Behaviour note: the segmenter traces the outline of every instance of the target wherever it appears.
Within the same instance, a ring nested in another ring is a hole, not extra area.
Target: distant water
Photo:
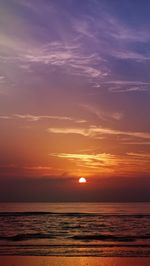
[[[124,257],[131,257],[135,256],[140,257],[144,256],[146,257],[150,256],[150,203],[123,203],[119,204],[113,203],[55,203],[51,204],[47,203],[0,203],[0,255],[36,255],[59,256],[103,256],[110,257],[115,256]]]

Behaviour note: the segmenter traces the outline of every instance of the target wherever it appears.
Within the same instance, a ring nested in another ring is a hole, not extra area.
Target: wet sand
[[[116,257],[112,258],[88,257],[57,257],[27,256],[0,256],[0,265],[5,266],[140,266],[144,265],[145,266],[149,266],[150,264],[150,258],[120,258]]]

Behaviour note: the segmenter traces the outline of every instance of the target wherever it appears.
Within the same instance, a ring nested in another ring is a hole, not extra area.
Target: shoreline
[[[148,257],[67,257],[43,256],[0,256],[0,263],[1,265],[10,266],[50,266],[48,265],[56,266],[142,266],[140,265],[149,266],[150,264],[150,258]]]

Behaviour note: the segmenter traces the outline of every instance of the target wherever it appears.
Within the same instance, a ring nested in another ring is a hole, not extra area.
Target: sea
[[[76,257],[81,256],[114,257],[150,257],[150,203],[0,203],[0,255],[55,256],[72,256]]]

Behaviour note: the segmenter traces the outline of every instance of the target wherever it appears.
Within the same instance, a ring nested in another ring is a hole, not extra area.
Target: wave
[[[85,242],[98,241],[102,241],[119,242],[134,242],[140,240],[150,240],[150,235],[132,236],[121,236],[113,235],[115,236],[109,235],[103,235],[97,234],[99,235],[77,235],[65,237],[69,239],[77,240]],[[21,241],[39,239],[56,239],[57,236],[59,238],[60,235],[53,234],[49,234],[35,233],[31,234],[27,233],[29,234],[18,234],[11,236],[0,236],[0,240],[15,241]]]
[[[86,256],[95,257],[150,257],[150,245],[136,245],[138,246],[132,245],[120,245],[116,244],[118,245],[96,245],[98,246],[92,245],[39,245],[6,245],[0,246],[0,255],[30,255],[37,256],[61,256],[65,257],[69,256],[74,257],[82,257],[80,256],[88,257]]]
[[[12,236],[0,236],[0,240],[15,241],[21,241],[35,239],[51,239],[57,236],[53,236],[50,234],[42,234],[36,233],[34,234],[19,234]]]
[[[127,214],[105,213],[89,213],[71,212],[37,212],[13,212],[9,211],[11,212],[0,212],[0,217],[15,216],[19,217],[22,216],[39,216],[52,215],[59,216],[76,217],[110,217],[124,217],[128,218],[129,217],[133,217],[138,219],[146,217],[146,218],[150,218],[150,214]]]
[[[119,242],[131,242],[135,241],[135,238],[133,237],[123,236],[119,236],[103,235],[79,235],[71,237],[75,240],[88,241],[93,241],[97,240],[102,241],[111,241],[116,242],[114,241]]]

